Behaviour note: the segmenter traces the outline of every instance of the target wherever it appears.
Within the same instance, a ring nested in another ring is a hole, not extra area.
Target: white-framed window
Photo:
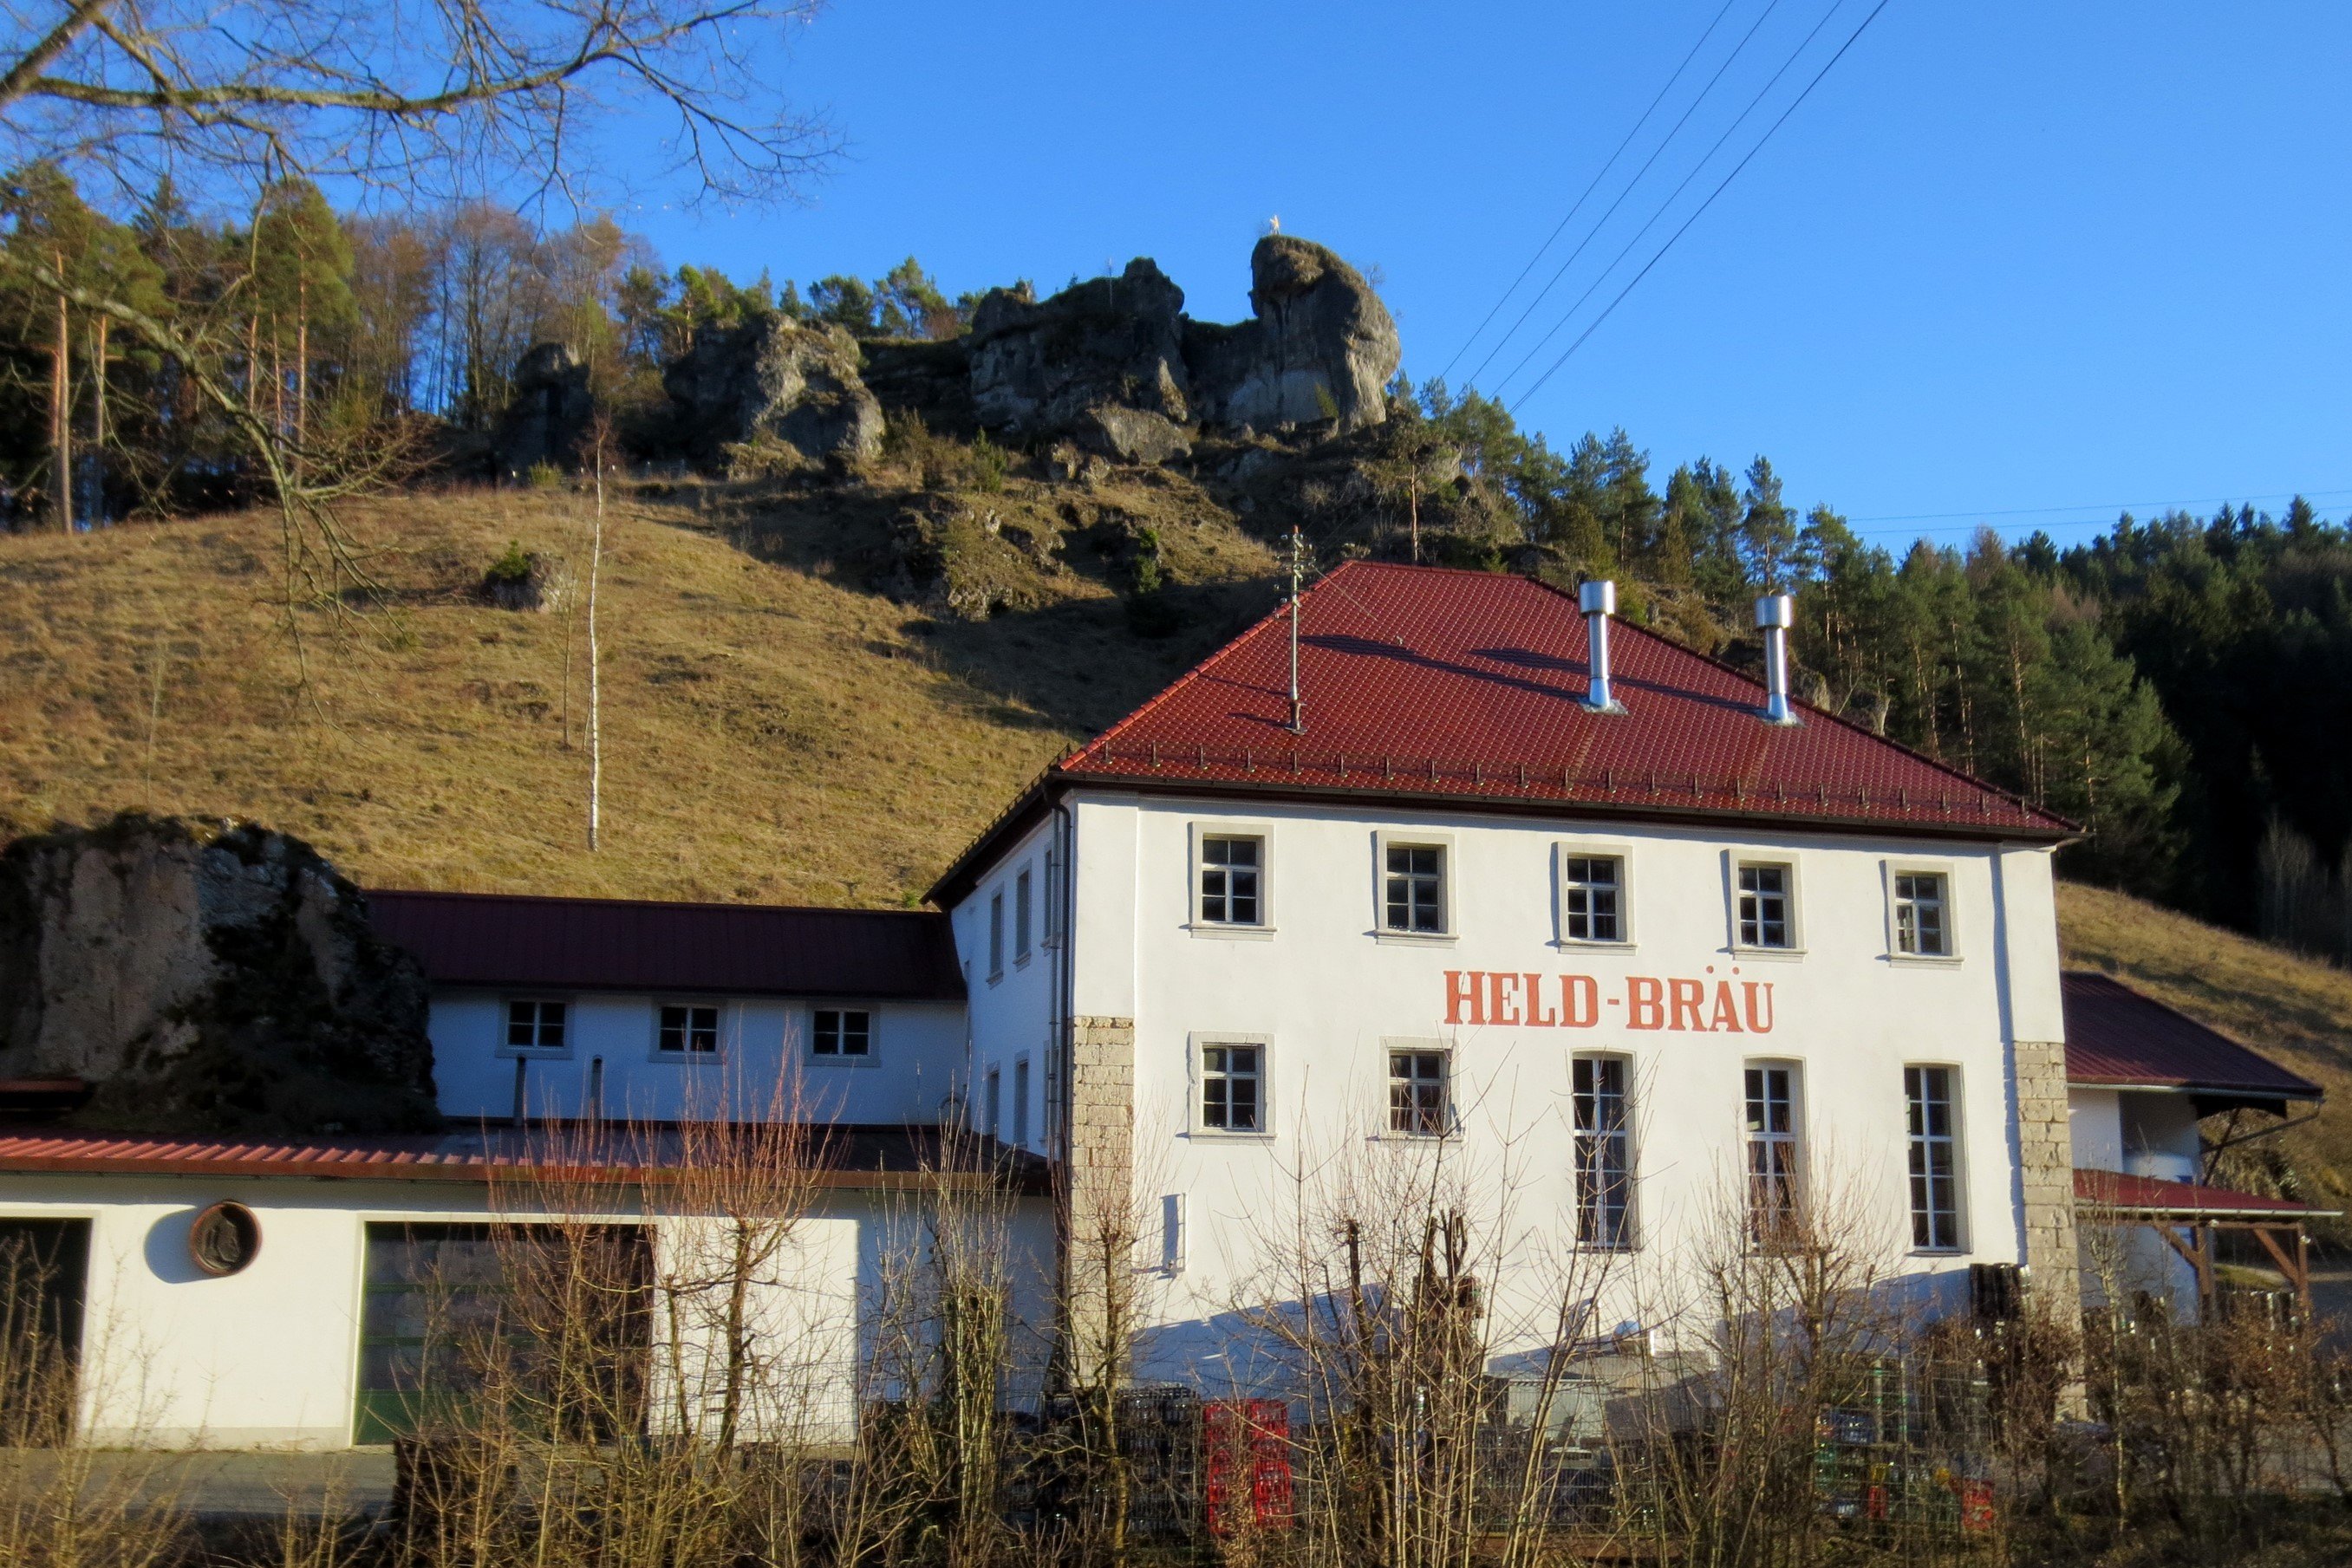
[[[1742,858],[1734,866],[1734,944],[1738,947],[1760,951],[1793,951],[1799,947],[1796,867],[1790,862]]]
[[[509,998],[503,1003],[504,1026],[500,1055],[567,1055],[570,1049],[570,1005],[567,1000],[541,998]]]
[[[983,1103],[984,1112],[984,1132],[991,1137],[1003,1142],[1005,1128],[1003,1119],[1003,1071],[1001,1067],[992,1066],[987,1072]]]
[[[1890,950],[1898,958],[1951,959],[1956,954],[1950,874],[1941,867],[1889,864],[1886,871],[1889,904]]]
[[[862,1061],[873,1059],[875,1033],[872,1011],[862,1009],[821,1008],[813,1009],[811,1037],[813,1056],[830,1061]]]
[[[1632,1214],[1633,1148],[1626,1059],[1619,1055],[1579,1054],[1571,1061],[1577,1239],[1581,1245],[1622,1249],[1633,1246]]]
[[[992,982],[1001,979],[1004,971],[1006,925],[1005,898],[1001,887],[992,894],[989,905],[989,963],[988,978]]]
[[[1032,871],[1024,865],[1015,879],[1014,915],[1014,947],[1016,967],[1029,962],[1033,949],[1034,894]]]
[[[1955,1251],[1962,1249],[1959,1191],[1959,1142],[1954,1094],[1955,1070],[1946,1066],[1911,1065],[1904,1069],[1907,1117],[1909,1191],[1914,1249],[1925,1251]]]
[[[719,1004],[705,1002],[663,1002],[656,1007],[655,1055],[663,1060],[717,1060],[719,1053],[721,1013]]]
[[[1565,842],[1557,846],[1559,937],[1561,943],[1582,945],[1627,945],[1633,940],[1628,880],[1629,854],[1623,846]]]
[[[1448,875],[1451,846],[1444,842],[1383,837],[1381,845],[1381,929],[1386,933],[1412,936],[1439,936],[1450,934]]]
[[[1264,1035],[1201,1033],[1192,1036],[1194,1130],[1200,1133],[1263,1135],[1269,1126],[1270,1040]]]
[[[1203,831],[1199,837],[1195,918],[1201,925],[1247,927],[1265,926],[1265,838],[1262,835]]]
[[[1801,1117],[1800,1068],[1788,1062],[1748,1062],[1744,1069],[1744,1124],[1748,1183],[1748,1213],[1750,1239],[1759,1246],[1772,1245],[1794,1228],[1799,1218],[1801,1192]]]
[[[1451,1131],[1450,1081],[1450,1052],[1443,1048],[1391,1046],[1387,1051],[1389,1061],[1389,1131],[1418,1136],[1442,1136]]]
[[[1013,1097],[1012,1113],[1013,1134],[1011,1141],[1014,1145],[1026,1148],[1030,1140],[1030,1097],[1031,1070],[1029,1058],[1025,1054],[1016,1057],[1013,1066],[1012,1092]]]

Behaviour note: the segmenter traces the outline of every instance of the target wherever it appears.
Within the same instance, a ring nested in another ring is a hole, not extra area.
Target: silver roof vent
[[[1762,715],[1768,722],[1790,726],[1801,722],[1792,711],[1789,695],[1788,636],[1793,622],[1793,600],[1789,594],[1773,594],[1759,598],[1755,602],[1755,623],[1764,635],[1767,700]]]
[[[1616,594],[1613,580],[1592,580],[1580,584],[1579,600],[1588,630],[1589,672],[1588,695],[1583,706],[1595,713],[1622,714],[1626,710],[1612,696],[1609,624],[1616,610]]]

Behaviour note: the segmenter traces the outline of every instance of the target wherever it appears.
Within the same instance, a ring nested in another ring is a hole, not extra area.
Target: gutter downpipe
[[[1056,1068],[1052,1145],[1055,1152],[1053,1226],[1054,1231],[1055,1329],[1045,1378],[1046,1387],[1067,1386],[1073,1375],[1066,1320],[1072,1293],[1070,1227],[1074,1191],[1072,1180],[1075,1044],[1075,818],[1065,795],[1052,804],[1054,853],[1058,862],[1058,939],[1054,947],[1049,1038]]]

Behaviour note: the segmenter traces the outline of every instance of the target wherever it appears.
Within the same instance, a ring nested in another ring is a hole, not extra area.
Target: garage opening
[[[0,1219],[0,1448],[58,1447],[70,1440],[76,1426],[90,1231],[88,1219]]]
[[[381,1445],[405,1437],[506,1431],[594,1442],[643,1432],[650,1358],[651,1237],[644,1227],[379,1223],[368,1225],[353,1441]]]

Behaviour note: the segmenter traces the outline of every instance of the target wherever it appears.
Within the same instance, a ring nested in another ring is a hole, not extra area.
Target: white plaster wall
[[[1103,797],[1079,799],[1077,1012],[1137,1019],[1138,1179],[1151,1196],[1182,1194],[1184,1268],[1153,1292],[1171,1358],[1219,1354],[1216,1323],[1249,1296],[1297,1215],[1297,1194],[1339,1174],[1390,1193],[1431,1150],[1386,1135],[1386,1039],[1436,1040],[1454,1049],[1461,1133],[1438,1157],[1505,1249],[1496,1316],[1551,1329],[1535,1281],[1572,1235],[1569,1060],[1579,1050],[1625,1054],[1635,1088],[1640,1250],[1599,1293],[1598,1327],[1645,1317],[1634,1274],[1670,1272],[1711,1224],[1741,1154],[1742,1066],[1755,1057],[1802,1063],[1804,1121],[1817,1181],[1867,1218],[1856,1239],[1883,1246],[1895,1269],[1920,1277],[2020,1255],[2009,1043],[2017,1026],[2062,1039],[2048,854],[1988,846],[1768,832],[1743,838],[1647,826],[1408,812],[1380,819],[1313,808]],[[1921,1062],[1956,1066],[1963,1142],[1964,1253],[1909,1255],[1903,1066]],[[1191,823],[1265,824],[1275,930],[1244,940],[1190,930]],[[1454,934],[1443,940],[1378,936],[1376,832],[1451,833]],[[1210,1030],[1270,1039],[1269,1137],[1232,1137],[1192,1129],[1192,1036]],[[1590,1029],[1448,1022],[1448,970],[1591,977],[1601,1006]],[[1633,944],[1612,948],[1562,944],[1555,920],[1554,857],[1563,840],[1622,846],[1628,860]],[[1792,861],[1798,869],[1801,955],[1731,952],[1727,853],[1743,850]],[[1717,986],[1770,988],[1770,1031],[1633,1029],[1627,984],[1634,976],[1701,981],[1711,1023]],[[1891,958],[1885,874],[1889,861],[1942,868],[1950,877],[1958,961],[1919,963]]]
[[[533,1218],[532,1213],[493,1212],[488,1189],[469,1183],[51,1176],[0,1172],[0,1216],[91,1220],[82,1371],[83,1431],[102,1445],[337,1450],[352,1444],[366,1224],[377,1221],[451,1222]],[[916,1196],[851,1189],[820,1196],[766,1268],[751,1307],[773,1391],[762,1418],[795,1440],[839,1441],[854,1434],[862,1357],[873,1351],[890,1236],[911,1233]],[[1006,1205],[1006,1240],[1029,1367],[1046,1312],[1052,1222],[1042,1198]],[[262,1229],[261,1250],[247,1270],[223,1280],[204,1276],[187,1260],[187,1227],[202,1207],[226,1198],[251,1207]],[[668,1274],[690,1280],[708,1221],[656,1219],[656,1252]],[[677,1385],[656,1354],[656,1381],[664,1393]],[[709,1332],[688,1312],[690,1340]],[[689,1352],[692,1372],[708,1366]],[[641,1218],[616,1208],[611,1219]]]
[[[450,991],[435,995],[429,1025],[441,1110],[452,1118],[503,1120],[513,1113],[518,1056],[527,1057],[525,1100],[530,1116],[568,1118],[593,1114],[658,1121],[719,1115],[738,1120],[808,1120],[877,1124],[935,1122],[955,1091],[964,1054],[964,1009],[958,1005],[588,993],[568,995],[567,1046],[560,1055],[507,1050],[504,993]],[[718,1060],[663,1055],[655,1047],[661,1003],[717,1000],[722,1010]],[[873,1016],[873,1051],[865,1061],[818,1057],[811,1052],[812,1012],[818,1006],[862,1007]],[[601,1061],[601,1106],[590,1103]]]
[[[2069,1090],[2069,1111],[2074,1166],[2079,1169],[2121,1172],[2125,1170],[2122,1122],[2116,1090],[2077,1087]]]
[[[951,911],[951,928],[968,983],[971,1046],[967,1103],[970,1126],[1012,1143],[1016,1127],[1016,1065],[1024,1057],[1028,1062],[1027,1148],[1041,1153],[1052,1147],[1048,1099],[1056,1065],[1053,1028],[1055,956],[1049,943],[1062,939],[1054,930],[1055,876],[1048,874],[1051,816],[1004,853],[971,893]],[[1024,869],[1030,871],[1035,903],[1032,950],[1024,961],[1017,952],[1015,901],[1016,880]],[[1002,973],[990,974],[990,904],[1000,892],[1005,900],[1005,953]],[[992,1070],[1001,1074],[999,1125],[986,1125],[986,1084]]]

